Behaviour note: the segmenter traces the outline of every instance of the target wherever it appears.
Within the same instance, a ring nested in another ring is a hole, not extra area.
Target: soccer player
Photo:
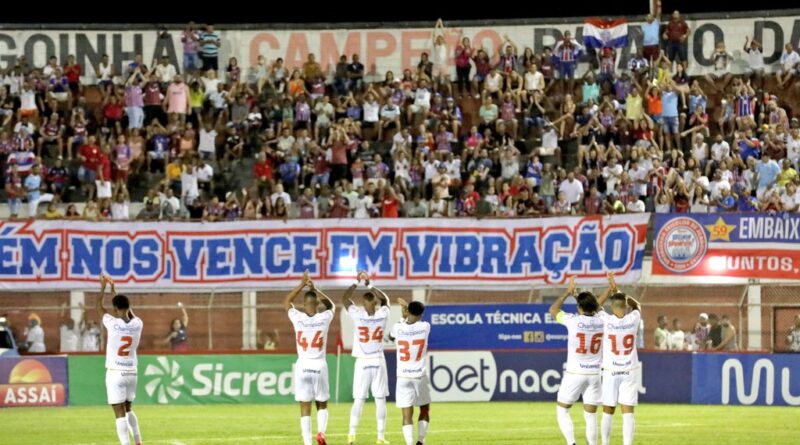
[[[376,406],[377,432],[377,444],[389,444],[385,439],[385,427],[387,414],[386,399],[389,393],[387,368],[383,351],[383,336],[386,329],[390,312],[389,300],[386,294],[370,284],[369,277],[365,271],[360,271],[354,283],[348,288],[343,297],[343,304],[354,325],[354,334],[352,354],[356,359],[354,373],[353,391],[354,403],[351,411],[348,444],[355,444],[356,432],[365,402],[371,390]],[[363,294],[363,306],[357,306],[350,298],[363,279],[369,290]]]
[[[407,304],[403,299],[398,299],[398,303],[404,307],[405,320],[397,323],[392,327],[390,338],[396,342],[397,348],[397,361],[396,406],[402,410],[403,424],[402,429],[406,445],[414,445],[414,437],[413,414],[415,405],[421,408],[418,420],[418,436],[417,445],[424,445],[429,423],[430,392],[426,366],[428,337],[430,330],[430,324],[421,320],[425,305],[417,300]]]
[[[568,314],[561,309],[567,297],[575,295],[576,285],[572,277],[567,291],[552,304],[549,311],[558,323],[565,325],[568,331],[568,354],[566,367],[557,396],[557,421],[568,445],[576,445],[573,422],[569,414],[569,408],[582,396],[586,429],[586,437],[588,445],[596,445],[597,429],[596,410],[601,401],[600,371],[601,359],[601,347],[604,324],[598,315],[599,307],[596,297],[589,291],[580,292],[576,297],[578,314]]]
[[[114,282],[106,275],[100,275],[101,294],[97,303],[97,312],[102,315],[102,322],[107,331],[106,364],[106,385],[108,402],[114,411],[116,418],[116,430],[121,445],[130,445],[130,435],[132,435],[136,445],[142,445],[141,436],[137,417],[132,410],[132,404],[136,394],[137,380],[137,351],[143,328],[143,323],[141,319],[135,316],[130,307],[129,299],[124,295],[117,295]],[[109,313],[104,304],[106,288],[109,283],[111,288],[113,309]]]
[[[602,357],[602,391],[603,413],[601,427],[602,445],[608,445],[611,434],[613,417],[617,404],[621,405],[623,424],[623,445],[632,445],[635,427],[634,418],[634,408],[638,403],[639,374],[641,369],[636,346],[636,338],[641,318],[640,305],[636,300],[617,290],[613,275],[609,273],[609,287],[598,301],[601,308],[610,295],[612,314],[601,311],[599,314],[604,324],[604,333]]]
[[[327,428],[328,416],[327,403],[329,399],[329,384],[326,351],[328,331],[334,316],[334,304],[323,292],[316,288],[306,272],[300,284],[286,295],[284,306],[295,329],[298,358],[294,370],[295,398],[300,404],[301,418],[300,417],[301,429],[304,445],[312,445],[311,412],[311,402],[315,400],[317,409],[317,425],[318,431],[316,439],[318,445],[327,445],[325,434]],[[302,310],[296,309],[292,301],[306,288]],[[324,311],[318,311],[320,303],[325,307]]]

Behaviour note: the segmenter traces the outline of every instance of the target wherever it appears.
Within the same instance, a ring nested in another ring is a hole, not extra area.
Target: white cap
[[[708,315],[705,313],[700,313],[699,316],[700,319],[708,320]]]

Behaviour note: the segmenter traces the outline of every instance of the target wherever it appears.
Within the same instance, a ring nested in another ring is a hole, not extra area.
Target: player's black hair
[[[371,292],[366,292],[363,296],[364,300],[367,301],[371,302],[371,301],[375,300],[375,295]]]
[[[318,297],[315,291],[308,291],[304,294],[304,298],[309,299],[307,298],[312,298],[317,299]]]
[[[626,296],[624,293],[620,292],[616,292],[610,296],[610,301],[611,299],[612,304],[620,305],[620,304],[624,305],[626,301]]]
[[[416,316],[421,316],[423,313],[425,308],[424,304],[418,301],[412,301],[408,306],[408,310],[409,314]]]
[[[126,310],[130,308],[130,305],[128,297],[122,294],[113,296],[112,303],[113,307],[119,310]]]
[[[596,298],[594,294],[588,291],[584,291],[579,293],[576,299],[578,305],[584,313],[596,313],[599,309],[599,305]]]
[[[715,314],[712,313],[708,315],[708,320],[719,320],[719,317]]]

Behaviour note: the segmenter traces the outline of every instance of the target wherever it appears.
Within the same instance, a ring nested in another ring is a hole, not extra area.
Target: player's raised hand
[[[408,306],[408,302],[402,298],[400,297],[397,298],[397,303],[403,307],[407,307]]]
[[[571,277],[568,285],[567,294],[570,295],[574,295],[577,287],[575,280],[575,276]]]
[[[309,271],[307,268],[304,272],[302,280],[302,282],[304,285],[308,285],[310,282]]]
[[[615,280],[614,273],[612,272],[608,272],[607,275],[608,280],[610,288],[615,291],[617,290],[617,286]]]

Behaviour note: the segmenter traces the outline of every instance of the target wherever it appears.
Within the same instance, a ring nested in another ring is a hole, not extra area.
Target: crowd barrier
[[[639,353],[642,363],[640,403],[690,403],[695,404],[800,406],[800,354],[669,353],[644,351]],[[172,404],[257,403],[270,404],[293,403],[292,368],[296,358],[293,354],[244,354],[200,355],[183,354],[179,355],[140,355],[137,404]],[[431,351],[428,360],[432,402],[503,401],[554,401],[559,387],[566,355],[564,351],[512,352],[470,351]],[[104,357],[99,355],[78,355],[74,356],[36,356],[17,358],[0,358],[0,407],[105,405]],[[330,373],[331,401],[352,402],[352,378],[355,359],[346,355],[331,355],[327,357]],[[396,359],[393,352],[386,352],[392,400],[394,392]]]

